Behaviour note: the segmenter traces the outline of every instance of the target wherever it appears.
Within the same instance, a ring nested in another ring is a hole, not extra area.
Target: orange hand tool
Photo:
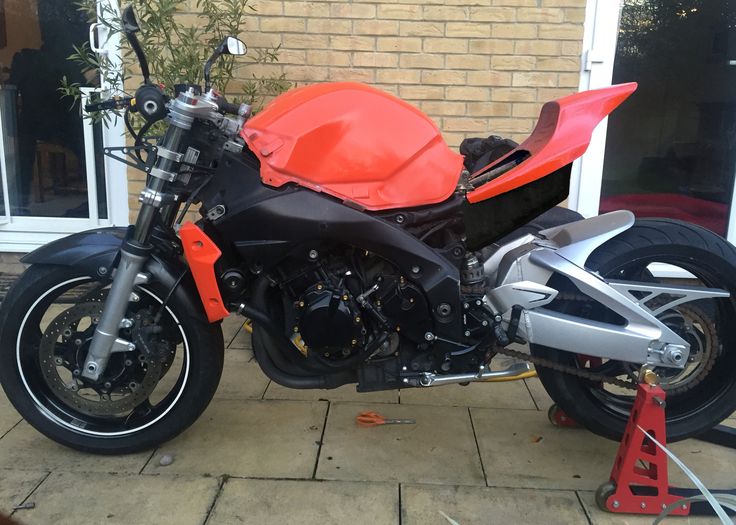
[[[356,418],[356,423],[360,426],[369,427],[392,424],[416,424],[416,419],[388,419],[378,413],[370,411],[363,411]]]

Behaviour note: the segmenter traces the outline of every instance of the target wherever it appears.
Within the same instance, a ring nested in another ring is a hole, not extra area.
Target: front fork
[[[124,321],[129,302],[135,297],[133,293],[135,286],[147,283],[149,278],[143,271],[153,249],[150,239],[155,217],[162,207],[171,205],[174,200],[171,195],[165,193],[168,184],[175,180],[181,160],[181,155],[177,153],[170,153],[165,156],[160,155],[148,178],[149,180],[139,199],[142,204],[134,229],[121,247],[120,261],[113,277],[113,282],[103,308],[99,323],[97,324],[81,374],[86,379],[97,381],[104,372],[113,353],[134,351],[136,347],[134,343],[118,337],[118,333]],[[180,148],[185,130],[172,124],[169,128],[158,149],[167,152],[177,152]]]

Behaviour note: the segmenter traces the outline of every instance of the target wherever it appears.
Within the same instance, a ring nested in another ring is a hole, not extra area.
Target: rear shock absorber
[[[463,294],[472,295],[482,295],[485,293],[484,286],[484,268],[475,254],[468,252],[465,257],[461,274],[461,290]]]

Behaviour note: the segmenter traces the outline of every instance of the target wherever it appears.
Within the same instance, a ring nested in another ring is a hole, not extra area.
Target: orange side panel
[[[221,252],[212,240],[199,228],[191,222],[187,222],[180,228],[179,233],[183,246],[185,257],[192,273],[206,313],[210,322],[216,322],[228,316],[229,312],[224,306],[215,275],[214,264],[221,257]]]
[[[261,162],[261,176],[264,184],[279,187],[287,183],[293,183],[349,201],[369,210],[381,210],[426,205],[444,201],[455,191],[463,165],[463,158],[448,147],[432,120],[415,107],[387,93],[359,83],[342,82],[318,84],[298,88],[276,98],[262,111],[247,122],[241,135]]]
[[[536,127],[528,139],[507,155],[490,164],[471,176],[471,179],[503,163],[505,159],[516,151],[522,150],[530,153],[530,157],[514,168],[478,188],[467,195],[468,202],[475,203],[502,194],[535,181],[571,163],[583,154],[589,145],[593,131],[600,122],[636,90],[637,83],[627,83],[606,88],[578,93],[547,103],[543,107]]]

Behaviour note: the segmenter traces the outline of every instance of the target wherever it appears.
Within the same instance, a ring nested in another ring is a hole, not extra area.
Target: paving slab
[[[9,515],[15,506],[21,504],[26,497],[31,493],[48,474],[48,472],[38,471],[5,470],[0,468],[0,515],[4,514]]]
[[[22,419],[5,395],[0,387],[0,437],[10,430],[12,428]]]
[[[366,403],[399,403],[399,395],[397,390],[391,390],[374,392],[362,393],[357,392],[355,384],[344,385],[338,388],[329,390],[317,389],[292,389],[281,386],[274,382],[271,382],[263,399],[285,399],[314,401],[319,400]]]
[[[26,525],[40,525],[68,523],[81,524],[101,523],[126,525],[133,523],[144,525],[156,525],[161,524],[194,525],[203,523],[217,492],[219,483],[217,479],[200,477],[194,478],[155,476],[140,476],[101,474],[89,474],[81,476],[70,473],[52,473],[31,496],[36,508],[17,512],[14,517]]]
[[[322,481],[248,480],[231,478],[227,481],[208,521],[208,525],[228,524],[277,525],[336,525],[369,523],[373,525],[399,525],[399,515],[398,484],[388,484]]]
[[[224,474],[247,477],[311,478],[316,460],[327,406],[325,402],[273,401],[248,401],[214,400],[197,422],[186,432],[160,448],[146,468],[144,473],[191,474],[218,476]],[[159,466],[158,457],[164,453],[173,454],[175,461],[167,467]]]
[[[336,403],[331,405],[316,477],[323,479],[366,481],[383,481],[421,483],[449,483],[461,485],[484,485],[484,478],[467,409],[452,407],[439,407],[403,405],[393,405],[381,407],[380,412],[388,418],[415,418],[416,425],[391,425],[368,428],[357,426],[355,416],[362,411],[376,409],[375,405],[344,403]]]
[[[23,421],[4,436],[0,441],[0,468],[10,468],[24,470],[37,470],[75,472],[93,472],[138,473],[143,467],[150,457],[151,452],[116,456],[102,456],[83,453],[57,444],[37,431],[27,423]]]
[[[226,342],[227,347],[233,349],[239,349],[252,350],[251,339],[251,334],[244,329],[241,324],[241,328],[237,332],[232,340]]]
[[[226,348],[231,344],[243,326],[244,318],[238,315],[231,314],[222,321],[221,327],[223,334],[224,343]]]
[[[223,373],[215,397],[217,399],[261,399],[270,381],[263,373],[251,353],[243,350],[233,350],[227,349],[225,353],[225,359]]]
[[[594,490],[607,479],[618,447],[618,443],[599,437],[581,428],[560,428],[552,426],[544,413],[514,410],[471,409],[479,446],[489,485],[536,488]],[[670,449],[704,481],[707,486],[715,488],[733,486],[734,478],[732,465],[736,464],[736,451],[695,440],[688,440],[671,445]],[[670,465],[670,478],[673,485],[690,486],[686,478],[675,466]]]
[[[538,378],[530,378],[524,380],[539,410],[543,411],[546,413],[549,408],[554,402],[547,393],[541,382]]]
[[[402,515],[401,525],[447,525],[448,521],[441,512],[461,525],[483,524],[576,525],[587,525],[588,521],[575,493],[571,491],[517,489],[480,487],[454,486],[402,485],[401,489]]]
[[[528,409],[537,409],[530,394],[522,380],[512,382],[482,383],[471,383],[467,386],[457,385],[449,385],[427,388],[415,388],[401,390],[400,399],[401,404],[420,404],[440,406],[455,406],[497,408]]]
[[[609,513],[598,508],[595,502],[595,493],[587,491],[580,491],[579,495],[587,514],[589,515],[591,525],[651,525],[656,516],[641,516],[622,514]],[[722,523],[717,517],[684,517],[679,516],[667,518],[662,522],[665,525],[715,525]]]

